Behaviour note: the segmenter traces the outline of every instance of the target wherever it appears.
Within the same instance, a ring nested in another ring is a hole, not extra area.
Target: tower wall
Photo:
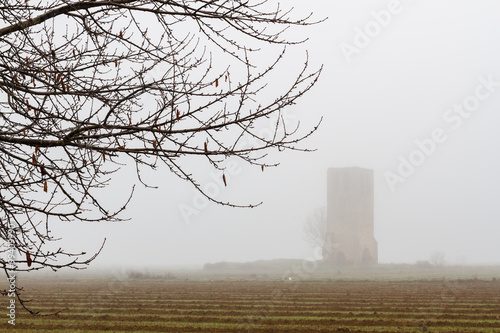
[[[378,263],[377,243],[374,237],[374,175],[372,170],[354,167],[348,168],[330,168],[327,172],[327,210],[328,232],[334,246],[330,249],[328,253],[324,254],[325,260],[334,264],[358,265]]]

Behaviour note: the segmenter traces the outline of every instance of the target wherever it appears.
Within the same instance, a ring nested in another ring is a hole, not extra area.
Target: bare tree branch
[[[165,165],[173,173],[190,183],[211,200],[223,205],[254,207],[216,200],[205,193],[191,171],[185,158],[195,156],[222,171],[227,157],[235,157],[257,167],[277,165],[265,160],[268,150],[307,150],[297,144],[312,135],[318,126],[303,131],[298,124],[292,129],[287,127],[282,113],[315,85],[322,69],[309,69],[308,55],[300,66],[290,66],[287,47],[304,41],[288,39],[289,27],[314,24],[309,15],[296,19],[292,18],[292,12],[270,2],[195,0],[171,1],[106,0],[94,1],[48,0],[10,1],[0,2],[0,233],[3,240],[15,247],[18,257],[16,270],[59,269],[63,267],[83,268],[94,258],[80,259],[85,253],[71,253],[62,249],[54,250],[47,245],[58,241],[50,232],[51,221],[122,221],[121,214],[132,197],[134,183],[130,183],[130,194],[119,209],[111,210],[100,194],[107,187],[113,174],[125,164],[135,164],[139,182],[144,183],[139,173]],[[287,72],[294,71],[297,75],[289,82],[276,82],[277,72],[285,63]],[[273,120],[272,136],[260,135],[258,129]],[[7,261],[0,258],[0,265],[7,270]],[[0,253],[6,253],[6,246],[1,246]]]

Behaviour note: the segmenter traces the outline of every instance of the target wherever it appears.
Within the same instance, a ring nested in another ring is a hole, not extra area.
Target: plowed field
[[[190,281],[130,280],[116,281],[101,279],[69,280],[58,279],[54,280],[28,280],[21,283],[25,288],[25,295],[35,298],[30,307],[43,313],[60,313],[42,317],[28,315],[18,307],[15,327],[7,324],[6,307],[0,331],[47,332],[209,332],[500,332],[500,281],[483,281],[479,280],[386,282],[364,281]],[[2,297],[4,304],[8,305],[7,297]]]

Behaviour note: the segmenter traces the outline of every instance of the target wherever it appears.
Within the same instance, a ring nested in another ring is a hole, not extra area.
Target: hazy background
[[[375,169],[375,236],[379,245],[379,262],[384,263],[411,263],[429,258],[434,251],[444,252],[448,264],[500,263],[500,139],[500,86],[488,99],[481,101],[477,110],[456,129],[442,119],[446,110],[474,95],[480,76],[500,82],[500,1],[400,1],[400,14],[392,16],[390,23],[348,62],[341,49],[342,43],[354,44],[357,28],[364,30],[366,24],[375,21],[371,13],[386,9],[390,1],[310,1],[286,0],[281,6],[295,6],[297,17],[313,11],[316,18],[329,17],[325,23],[297,31],[297,37],[310,36],[306,45],[292,49],[289,55],[299,69],[308,48],[312,66],[324,63],[325,69],[316,87],[287,113],[291,122],[301,120],[303,126],[311,126],[323,116],[323,122],[317,133],[301,146],[318,149],[312,153],[287,152],[270,156],[281,166],[264,171],[239,163],[226,188],[221,187],[210,177],[214,170],[199,170],[202,184],[210,184],[218,193],[215,198],[240,203],[265,202],[255,209],[235,209],[197,202],[198,195],[189,184],[181,181],[164,168],[149,176],[160,189],[150,191],[139,186],[126,214],[130,221],[116,224],[57,224],[52,228],[56,235],[64,236],[67,249],[95,251],[105,236],[108,243],[92,267],[121,266],[153,267],[201,265],[208,262],[310,257],[314,250],[304,242],[303,223],[313,209],[326,205],[326,168],[356,166]],[[400,156],[406,158],[418,148],[414,141],[430,138],[434,128],[442,128],[447,137],[411,176],[391,190],[383,175],[387,172],[397,173]],[[109,196],[119,204],[136,179],[125,170],[108,189]],[[183,207],[193,207],[197,213],[187,218],[180,213]]]

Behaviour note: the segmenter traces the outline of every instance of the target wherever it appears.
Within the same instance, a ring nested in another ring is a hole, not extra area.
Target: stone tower
[[[327,172],[327,231],[333,245],[324,254],[324,260],[333,264],[342,265],[361,265],[376,264],[378,260],[378,254],[377,243],[374,237],[374,174],[372,170],[355,167],[347,168],[330,168]]]

